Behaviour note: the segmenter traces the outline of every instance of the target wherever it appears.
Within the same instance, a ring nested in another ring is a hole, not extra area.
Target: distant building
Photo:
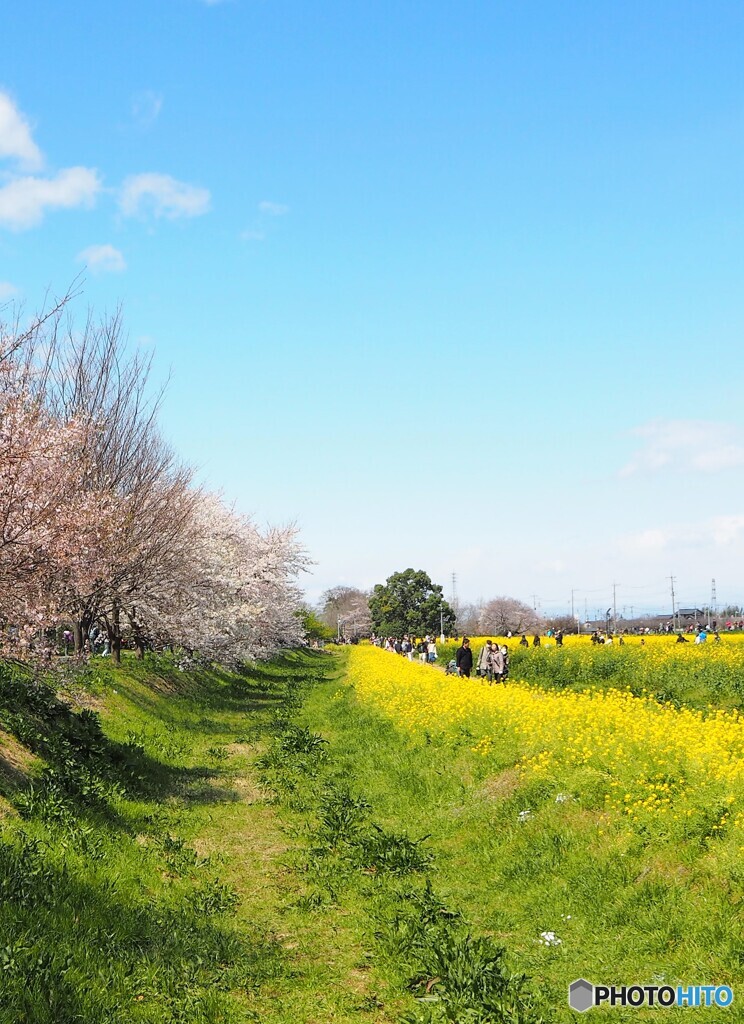
[[[678,608],[675,616],[668,616],[670,621],[674,618],[681,620],[683,619],[691,621],[696,621],[705,617],[706,613],[702,610],[697,608]]]

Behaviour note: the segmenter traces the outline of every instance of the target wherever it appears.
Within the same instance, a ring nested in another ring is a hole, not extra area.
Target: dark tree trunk
[[[132,607],[131,611],[125,608],[125,612],[130,625],[135,651],[135,657],[139,660],[143,660],[146,647],[146,641],[139,627],[137,619],[136,607]]]
[[[121,640],[120,617],[120,610],[118,604],[114,604],[111,622],[108,627],[108,631],[111,649],[111,653],[112,661],[117,665],[121,663]]]

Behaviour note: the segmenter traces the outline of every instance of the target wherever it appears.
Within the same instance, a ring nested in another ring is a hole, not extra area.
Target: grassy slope
[[[252,766],[270,736],[289,681],[310,682],[336,668],[329,658],[307,653],[241,674],[182,675],[165,662],[128,663],[118,672],[99,660],[67,695],[97,704],[104,730],[88,712],[78,715],[20,674],[3,667],[0,686],[0,783],[4,795],[0,855],[0,1022],[26,1022],[114,1022],[347,1021],[366,997],[367,976],[354,967],[364,954],[359,925],[354,919],[323,921],[291,906],[302,891],[299,878],[283,864],[292,841]],[[386,1013],[371,1003],[365,1020],[387,1021]]]
[[[566,985],[580,975],[608,984],[650,983],[661,974],[670,982],[728,983],[741,990],[744,968],[743,902],[744,870],[741,861],[722,863],[715,841],[672,848],[644,846],[642,839],[603,833],[595,813],[581,807],[581,797],[557,804],[550,786],[543,783],[524,788],[510,760],[486,763],[471,751],[472,739],[465,734],[457,745],[408,741],[387,721],[357,702],[352,691],[337,692],[326,684],[314,690],[303,712],[303,721],[327,737],[345,778],[374,805],[378,819],[390,828],[405,827],[413,836],[430,835],[427,845],[436,854],[435,887],[448,903],[466,913],[477,932],[493,935],[507,947],[513,964],[530,975],[550,1007],[546,1020],[573,1020],[565,1002]],[[613,1010],[608,1020],[656,1019],[657,1011]],[[730,1010],[706,1010],[708,1020],[742,1020],[741,1007]],[[563,940],[559,946],[546,946],[537,941],[544,931],[553,931]],[[518,814],[531,807],[531,819],[520,824]]]

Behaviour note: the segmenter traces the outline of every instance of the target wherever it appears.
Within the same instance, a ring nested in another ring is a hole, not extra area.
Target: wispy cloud
[[[41,151],[33,140],[30,128],[27,121],[8,94],[0,91],[0,159],[13,159],[22,171],[30,172],[39,170],[43,165],[43,157]]]
[[[208,212],[211,205],[211,196],[208,189],[181,182],[166,174],[154,173],[144,173],[126,178],[121,190],[119,204],[122,213],[126,216],[142,216],[149,213],[158,218],[173,219],[198,216]]]
[[[99,245],[92,245],[80,252],[76,258],[78,262],[84,263],[93,273],[110,272],[122,272],[127,268],[123,253],[110,244],[101,244]]]
[[[19,294],[19,290],[16,286],[9,282],[0,281],[0,302],[6,302],[14,298]]]
[[[289,206],[279,203],[265,200],[258,203],[258,209],[261,214],[272,216],[281,216],[289,213]]]
[[[626,555],[644,557],[669,551],[677,553],[686,549],[709,547],[722,548],[740,547],[744,541],[744,515],[732,514],[713,516],[701,522],[675,524],[670,526],[649,528],[620,538],[619,546]]]
[[[268,200],[263,200],[257,204],[258,215],[254,227],[243,231],[240,236],[243,240],[252,241],[263,241],[271,230],[269,226],[269,220],[275,218],[283,216],[289,213],[290,209],[288,205]]]
[[[641,440],[641,444],[631,459],[620,471],[621,476],[629,476],[637,473],[658,471],[666,469],[684,469],[702,472],[713,472],[744,465],[744,437],[740,428],[723,423],[699,420],[669,420],[657,419],[635,429],[630,433]]]
[[[17,178],[0,188],[0,227],[21,230],[33,227],[40,223],[48,210],[58,209],[91,208],[103,185],[96,171],[85,167],[74,167],[60,171],[57,175],[48,178],[30,177]]]
[[[135,95],[132,100],[131,109],[132,118],[137,126],[141,128],[149,128],[157,119],[162,109],[163,103],[163,96],[151,90],[145,90]]]

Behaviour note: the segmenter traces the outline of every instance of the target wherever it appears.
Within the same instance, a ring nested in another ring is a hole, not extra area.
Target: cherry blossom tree
[[[173,579],[170,592],[160,606],[144,606],[140,611],[150,618],[153,629],[163,637],[210,660],[228,664],[270,656],[282,647],[296,646],[304,638],[300,616],[301,595],[297,587],[297,576],[310,562],[298,541],[295,527],[270,528],[262,532],[251,520],[225,505],[217,495],[203,493],[195,510],[190,556],[182,579]]]
[[[105,629],[113,657],[118,660],[123,642],[131,642],[141,657],[147,645],[171,644],[210,660],[233,663],[266,656],[303,640],[297,578],[308,562],[293,527],[261,529],[220,500],[193,487],[191,468],[183,465],[160,435],[157,418],[163,391],[150,387],[150,360],[137,352],[130,354],[123,338],[120,312],[98,321],[90,315],[80,331],[65,316],[69,295],[21,330],[19,317],[9,329],[0,325],[0,611],[5,638],[28,650],[30,638],[51,626],[73,626],[76,650],[81,654],[93,624]]]

